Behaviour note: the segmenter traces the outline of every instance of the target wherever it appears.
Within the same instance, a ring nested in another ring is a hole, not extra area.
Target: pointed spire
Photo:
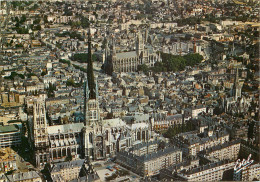
[[[90,30],[89,28],[88,39],[88,58],[87,63],[88,61],[87,72],[87,76],[89,91],[89,98],[91,99],[95,99],[95,85],[94,80],[93,65],[92,60],[91,43],[91,35]]]
[[[96,92],[95,90],[96,94],[96,99],[98,99],[98,95],[99,97],[98,92],[98,82],[96,77]]]
[[[116,55],[116,49],[115,42],[115,38],[113,36],[112,41],[112,54],[115,55]]]
[[[85,85],[85,99],[87,100],[89,97],[89,93],[88,80],[86,80]]]

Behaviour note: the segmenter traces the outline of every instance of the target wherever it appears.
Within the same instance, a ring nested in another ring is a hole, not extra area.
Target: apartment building
[[[242,171],[242,181],[259,181],[260,179],[260,164],[258,163],[259,164],[255,164],[248,167]]]
[[[134,154],[129,152],[123,151],[117,153],[117,157],[116,161],[121,165],[134,172],[137,173],[142,176],[150,176],[157,175],[161,169],[169,167],[171,165],[178,163],[182,161],[182,152],[179,148],[169,147],[162,150],[148,154],[140,156]]]
[[[160,181],[179,181],[181,180],[176,174],[183,170],[189,170],[189,169],[198,167],[200,165],[199,162],[199,158],[197,157],[192,157],[184,159],[183,160],[183,161],[179,163],[175,164],[172,165],[167,168],[160,170],[160,174],[159,177]]]
[[[209,161],[213,161],[216,159],[218,160],[216,161],[228,159],[233,161],[237,159],[239,154],[240,148],[240,140],[234,140],[236,141],[227,142],[221,145],[218,145],[211,148],[205,149],[205,150],[200,152],[200,156],[205,159]]]
[[[17,146],[21,144],[21,133],[19,127],[15,125],[8,125],[6,126],[0,126],[0,148],[5,147]]]
[[[220,131],[212,132],[214,131],[208,131],[207,136],[198,136],[196,131],[188,132],[179,134],[174,138],[176,145],[183,148],[183,152],[188,155],[192,155],[194,156],[198,154],[201,151],[205,149],[210,148],[214,146],[221,145],[228,141],[229,141],[229,134],[224,130]]]
[[[27,172],[23,172],[15,173],[10,175],[6,175],[7,181],[10,182],[42,182],[42,180],[39,174],[35,171],[29,171]]]
[[[233,168],[235,164],[235,162],[230,162],[227,160],[218,162],[214,163],[211,163],[207,165],[201,166],[188,170],[184,170],[177,174],[182,180],[189,181],[218,181],[222,180],[224,172]]]
[[[57,163],[53,165],[51,172],[51,177],[54,182],[61,182],[70,181],[74,179],[77,179],[79,176],[80,171],[84,163],[84,160],[80,159],[82,160],[77,160],[66,162]]]
[[[133,146],[129,151],[130,152],[138,156],[142,156],[143,155],[152,153],[157,151],[158,149],[158,143],[160,143],[156,140],[152,141],[143,143],[139,143]]]

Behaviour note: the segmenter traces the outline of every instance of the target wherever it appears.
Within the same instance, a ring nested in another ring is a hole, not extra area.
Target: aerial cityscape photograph
[[[180,181],[260,181],[260,122],[259,118],[260,44],[260,0],[0,0],[0,182],[157,182]]]

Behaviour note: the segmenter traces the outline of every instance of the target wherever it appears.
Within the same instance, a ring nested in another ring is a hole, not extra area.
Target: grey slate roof
[[[117,59],[121,59],[132,58],[137,57],[136,51],[131,51],[129,52],[125,52],[117,53],[116,55]]]
[[[220,161],[215,163],[210,163],[206,165],[197,167],[198,168],[194,168],[192,169],[187,171],[185,170],[181,171],[183,172],[183,174],[189,175],[197,173],[203,171],[213,168],[224,165],[231,162],[228,161],[229,160],[222,160],[224,161]],[[231,163],[235,163],[236,162],[232,162]]]
[[[52,168],[52,172],[58,172],[62,169],[67,168],[77,167],[81,168],[83,165],[85,160],[83,159],[78,160],[70,161],[66,162],[62,162],[54,164],[54,166]]]
[[[73,132],[80,132],[84,126],[84,123],[73,123],[71,124],[60,125],[50,126],[48,127],[47,130],[49,134],[55,134],[60,132],[61,133],[68,133],[72,131]]]
[[[5,126],[0,126],[0,133],[5,133],[14,132],[18,132],[19,130],[19,128],[17,126],[13,125],[9,125]]]
[[[173,147],[170,147],[166,148],[162,150],[160,150],[154,153],[152,153],[148,155],[139,156],[138,159],[144,162],[149,161],[162,156],[168,154],[175,152],[180,152],[182,151],[178,148]]]
[[[27,171],[29,172],[24,172],[16,173],[11,175],[7,175],[8,180],[13,182],[18,181],[28,180],[38,178],[40,178],[39,174],[35,171]]]
[[[177,119],[182,119],[182,114],[178,114],[174,115],[171,115],[166,117],[166,120],[171,120],[169,121]]]

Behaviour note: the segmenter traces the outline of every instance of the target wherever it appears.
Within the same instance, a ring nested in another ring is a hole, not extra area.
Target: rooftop
[[[5,126],[0,126],[0,133],[4,133],[17,132],[19,131],[19,128],[15,125],[9,125]]]
[[[29,180],[37,178],[40,178],[39,174],[35,171],[27,171],[29,172],[24,172],[16,173],[11,175],[7,175],[8,180],[13,182],[18,181],[22,181]]]

